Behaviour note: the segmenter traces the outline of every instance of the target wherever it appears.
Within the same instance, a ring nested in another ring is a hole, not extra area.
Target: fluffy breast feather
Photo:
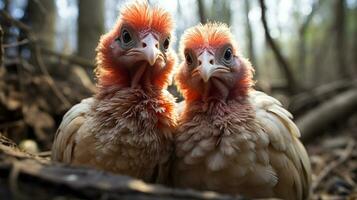
[[[139,89],[130,89],[108,92],[108,94],[112,94],[101,100],[93,99],[89,101],[85,101],[75,106],[65,115],[56,137],[52,151],[54,160],[69,163],[76,165],[83,165],[117,173],[128,175],[150,181],[154,181],[158,178],[164,178],[167,174],[167,169],[164,173],[161,169],[166,168],[172,148],[172,132],[175,125],[175,117],[173,112],[169,108],[174,105],[173,97],[162,91],[152,95],[145,93]]]
[[[246,100],[215,104],[211,110],[203,111],[199,104],[188,105],[181,116],[177,136],[175,140],[176,146],[176,158],[174,166],[174,185],[182,187],[193,187],[197,189],[212,190],[230,193],[239,193],[254,197],[277,197],[289,199],[305,199],[309,192],[311,171],[308,157],[304,148],[298,139],[299,131],[291,119],[291,114],[283,108],[277,100],[261,92],[252,91]]]

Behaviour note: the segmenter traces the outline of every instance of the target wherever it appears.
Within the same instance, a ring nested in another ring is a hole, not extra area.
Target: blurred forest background
[[[175,35],[178,41],[185,29],[197,24],[209,21],[219,21],[229,24],[238,42],[240,52],[252,62],[255,67],[256,88],[276,97],[292,112],[302,133],[302,140],[307,145],[314,171],[314,198],[330,199],[335,198],[357,198],[357,149],[354,142],[357,136],[357,0],[174,0],[149,0],[149,4],[161,6],[172,13],[176,21]],[[95,91],[95,80],[93,74],[95,63],[95,49],[100,36],[111,28],[115,22],[121,6],[128,1],[120,0],[0,0],[0,23],[1,27],[0,42],[0,133],[9,138],[22,148],[35,154],[49,150],[57,127],[66,111],[73,105],[82,99],[91,96]],[[173,84],[169,90],[181,99]],[[178,50],[178,42],[173,45]]]

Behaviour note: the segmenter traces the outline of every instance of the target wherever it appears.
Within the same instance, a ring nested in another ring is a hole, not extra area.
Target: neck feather
[[[117,126],[118,122],[125,123],[132,123],[134,129],[139,131],[139,127],[135,126],[141,126],[142,130],[146,129],[151,130],[164,127],[174,127],[176,123],[175,106],[175,101],[172,95],[163,90],[157,90],[145,91],[141,89],[133,88],[120,88],[116,86],[101,88],[100,92],[94,97],[98,100],[94,108],[94,113],[99,121],[107,123],[109,127]]]
[[[234,99],[238,98],[247,97],[249,92],[252,88],[254,86],[253,77],[254,70],[251,64],[247,59],[241,58],[239,58],[241,66],[238,70],[238,76],[236,80],[235,84],[229,96],[230,99]]]

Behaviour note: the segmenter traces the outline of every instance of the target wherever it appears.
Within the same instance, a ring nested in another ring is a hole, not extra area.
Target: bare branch
[[[346,62],[346,58],[345,57],[346,53],[345,49],[346,49],[345,41],[346,31],[346,5],[345,0],[336,0],[335,2],[336,4],[334,5],[336,16],[335,27],[336,35],[335,46],[338,64],[339,65],[338,67],[340,75],[343,78],[349,78],[351,74],[350,72],[349,74],[348,66]]]
[[[19,28],[25,32],[31,42],[32,45],[34,49],[35,57],[41,71],[46,77],[48,83],[50,87],[56,96],[61,100],[65,107],[69,108],[71,104],[69,102],[62,92],[61,92],[55,84],[53,79],[48,72],[48,71],[44,63],[41,52],[41,48],[37,42],[38,41],[36,37],[32,31],[31,28],[26,25],[20,21],[13,18],[6,12],[2,10],[0,10],[0,14],[3,18]]]
[[[266,15],[266,7],[265,2],[264,0],[260,0],[261,12],[262,17],[262,21],[264,28],[266,38],[268,43],[273,51],[278,63],[281,68],[282,72],[286,75],[287,83],[291,93],[292,93],[296,92],[297,88],[296,82],[294,77],[291,71],[291,69],[290,65],[286,59],[282,54],[278,46],[273,39],[270,34],[269,29],[267,22]]]
[[[9,44],[3,44],[3,48],[8,48],[15,47],[27,44],[30,42],[28,39],[24,39],[20,41],[19,41]]]
[[[15,26],[21,29],[28,34],[29,33],[31,32],[31,28],[25,24],[20,21],[13,18],[5,11],[4,10],[0,10],[0,16],[4,18],[4,20],[8,21],[9,22]]]
[[[68,100],[55,84],[54,80],[53,79],[49,73],[44,63],[39,45],[36,43],[35,42],[34,47],[36,60],[40,68],[40,69],[45,76],[48,83],[48,84],[55,94],[62,102],[66,108],[70,108],[71,107],[71,103]]]

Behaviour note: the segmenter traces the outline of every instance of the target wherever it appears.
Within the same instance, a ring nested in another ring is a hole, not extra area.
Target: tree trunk
[[[202,0],[197,0],[198,12],[200,18],[200,22],[203,24],[207,22],[207,18],[205,10],[204,4]]]
[[[3,3],[3,10],[7,12],[9,12],[9,6],[10,2],[9,1],[11,0],[4,0],[2,1]]]
[[[29,0],[26,11],[27,15],[28,24],[32,27],[32,31],[35,33],[36,37],[40,39],[40,45],[53,50],[55,46],[55,42],[56,14],[55,0]]]
[[[4,55],[3,51],[4,53],[3,48],[3,31],[1,25],[0,26],[0,78],[1,76],[1,72],[3,69],[3,53]]]
[[[78,0],[78,29],[77,33],[78,43],[78,55],[93,62],[96,54],[95,50],[98,43],[100,37],[104,32],[104,1],[100,0]]]
[[[1,81],[3,79],[5,72],[5,68],[3,64],[4,62],[4,56],[3,39],[4,33],[0,23],[0,79]],[[1,84],[2,84],[0,80],[0,89],[0,90],[3,89]]]
[[[266,39],[273,52],[282,71],[286,77],[290,93],[294,93],[298,90],[296,83],[295,78],[292,73],[290,65],[287,60],[282,54],[278,46],[273,39],[270,34],[269,29],[267,22],[266,15],[266,7],[265,2],[264,0],[260,0],[261,11],[262,21],[265,33]]]
[[[252,65],[256,67],[256,61],[254,49],[254,39],[252,29],[249,18],[250,4],[251,1],[249,0],[245,0],[244,4],[245,6],[245,10],[246,28],[246,35],[248,39],[248,45],[247,45],[249,60],[251,61]],[[256,68],[256,72],[257,74],[257,70]]]
[[[354,43],[352,48],[354,49],[352,49],[353,55],[352,53],[353,59],[352,61],[353,65],[353,69],[354,67],[353,71],[354,73],[353,77],[356,78],[357,78],[357,27],[355,27],[354,32]],[[352,19],[356,19],[357,17],[357,7],[355,7],[354,12],[352,16],[353,17],[355,17]]]
[[[338,64],[337,62],[339,71],[341,77],[344,78],[350,77],[350,75],[346,61],[345,57],[346,53],[345,48],[346,48],[345,43],[345,27],[346,5],[345,0],[336,0],[335,3],[336,3],[335,8],[336,19],[335,24],[336,35],[335,46],[336,53]]]
[[[313,17],[320,6],[320,1],[316,1],[313,5],[311,11],[305,19],[299,29],[299,37],[298,56],[298,68],[302,70],[301,71],[302,78],[307,76],[306,57],[306,32],[309,25],[313,18]]]

